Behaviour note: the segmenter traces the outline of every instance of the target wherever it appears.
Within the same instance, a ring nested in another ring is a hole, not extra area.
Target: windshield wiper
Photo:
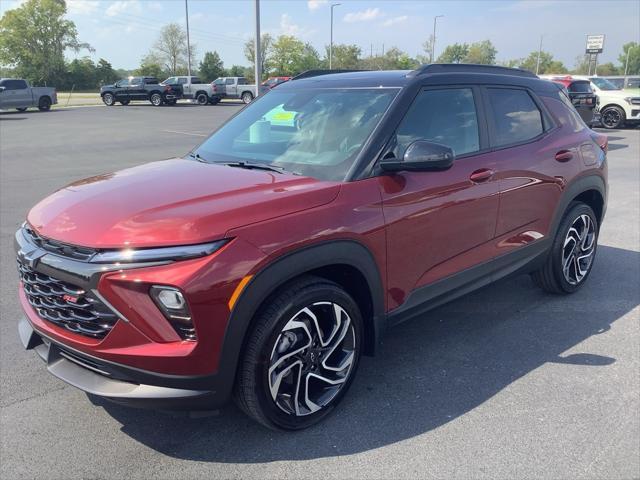
[[[235,162],[226,162],[219,164],[234,167],[248,169],[257,169],[277,172],[282,174],[287,171],[283,168],[278,166],[260,163],[256,163],[240,161]]]
[[[208,162],[201,156],[197,153],[189,152],[189,154],[188,154],[191,158],[195,158],[198,161],[204,163],[211,163],[209,162]]]

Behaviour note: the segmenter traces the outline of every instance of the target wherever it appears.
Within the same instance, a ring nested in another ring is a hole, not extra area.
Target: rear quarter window
[[[591,90],[590,82],[586,81],[580,81],[578,82],[574,82],[569,85],[568,91],[571,93],[592,93],[592,88]]]
[[[490,114],[493,125],[493,146],[503,146],[526,142],[542,134],[544,130],[542,113],[526,90],[503,88],[488,88],[488,98],[491,108]]]

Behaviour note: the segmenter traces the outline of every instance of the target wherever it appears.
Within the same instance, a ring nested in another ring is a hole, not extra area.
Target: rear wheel
[[[27,110],[27,107],[20,107],[15,109],[18,110],[16,111],[23,112]]]
[[[200,92],[202,93],[198,93],[196,97],[197,104],[202,105],[206,105],[209,101],[209,99],[206,93]]]
[[[362,321],[359,309],[354,300],[337,284],[320,278],[309,276],[293,282],[276,294],[258,316],[248,341],[236,384],[236,401],[247,414],[267,427],[275,429],[296,430],[308,427],[320,421],[333,411],[348,389],[355,375],[362,345]]]
[[[158,107],[162,105],[163,101],[162,97],[160,93],[152,93],[150,97],[150,101],[152,105]]]
[[[48,97],[42,97],[39,101],[38,109],[41,111],[49,111],[51,107],[52,103],[50,98]]]
[[[601,113],[601,122],[604,127],[608,129],[617,129],[623,127],[626,119],[624,110],[617,106],[609,106],[604,109]]]
[[[248,104],[252,101],[254,97],[252,93],[250,92],[244,92],[241,97],[241,101],[242,99],[243,103]]]
[[[115,96],[111,93],[105,93],[102,98],[105,105],[109,106],[113,106],[115,103]]]
[[[552,293],[565,294],[572,293],[582,286],[590,274],[596,254],[599,227],[597,219],[592,209],[584,203],[572,203],[560,224],[549,255],[543,267],[532,274],[533,281],[544,290]]]

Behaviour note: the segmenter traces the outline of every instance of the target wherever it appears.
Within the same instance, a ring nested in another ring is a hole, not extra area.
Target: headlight
[[[625,97],[624,99],[627,103],[631,104],[632,102],[632,97]]]
[[[132,263],[177,260],[183,260],[201,257],[212,254],[228,242],[228,240],[222,240],[204,244],[180,246],[168,247],[114,250],[99,252],[92,257],[90,263]]]

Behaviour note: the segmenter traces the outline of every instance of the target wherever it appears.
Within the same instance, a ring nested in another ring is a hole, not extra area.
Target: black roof
[[[415,83],[440,85],[465,83],[476,84],[498,84],[524,86],[539,91],[553,92],[556,88],[551,89],[549,83],[541,80],[534,74],[526,70],[488,65],[458,64],[430,64],[422,66],[415,70],[355,71],[351,71],[336,73],[329,73],[325,70],[305,72],[278,87],[280,89],[319,87],[330,88],[357,88],[390,87],[401,88]]]

